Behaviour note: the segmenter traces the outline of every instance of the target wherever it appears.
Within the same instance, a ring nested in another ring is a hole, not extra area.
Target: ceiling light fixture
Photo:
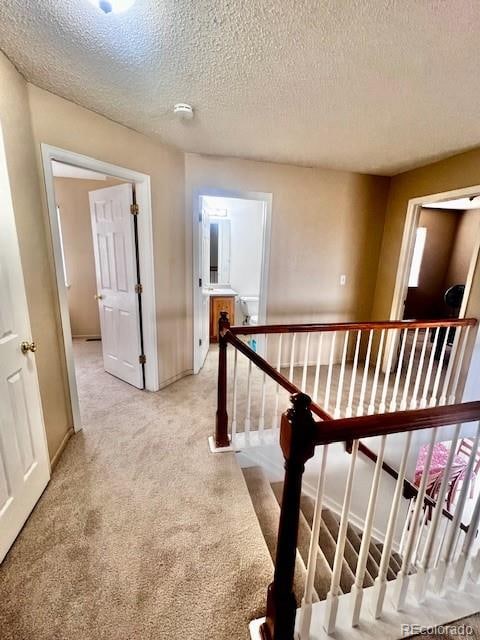
[[[128,10],[132,7],[136,0],[89,0],[92,5],[101,10],[106,14],[111,13],[120,13],[124,12]]]

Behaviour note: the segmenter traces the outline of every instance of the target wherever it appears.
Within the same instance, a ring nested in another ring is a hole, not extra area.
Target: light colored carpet
[[[143,393],[102,372],[99,343],[76,343],[79,385],[85,429],[71,439],[45,492],[0,569],[0,639],[5,640],[203,640],[227,640],[248,638],[247,622],[263,612],[267,585],[272,576],[272,563],[241,472],[233,454],[210,455],[206,437],[213,432],[215,401],[215,353],[211,354],[202,374],[185,379],[156,394]]]

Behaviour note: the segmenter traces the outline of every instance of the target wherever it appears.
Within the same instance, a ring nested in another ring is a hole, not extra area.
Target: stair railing
[[[335,418],[367,415],[450,404],[459,401],[463,375],[471,355],[471,329],[478,324],[474,318],[424,321],[396,321],[353,323],[230,326],[227,314],[222,312],[219,322],[218,400],[214,440],[217,450],[229,447],[238,448],[275,441],[278,437],[282,407],[288,403],[288,395],[300,391],[309,395],[324,414]],[[233,347],[233,364],[227,358],[228,344]],[[231,394],[227,393],[231,378]]]
[[[262,640],[293,640],[296,616],[293,582],[302,476],[305,462],[314,455],[315,447],[323,446],[323,453],[317,502],[315,508],[305,590],[298,627],[301,640],[309,638],[311,632],[313,579],[318,543],[328,444],[352,441],[352,454],[346,483],[330,589],[323,610],[323,627],[328,635],[337,631],[341,573],[358,448],[360,439],[379,436],[383,443],[377,457],[355,579],[348,609],[351,627],[358,625],[362,611],[362,600],[366,590],[362,587],[366,564],[366,550],[371,542],[372,523],[378,496],[378,483],[383,464],[384,441],[391,434],[405,434],[401,461],[397,476],[385,535],[378,577],[370,595],[370,608],[374,612],[370,624],[382,616],[392,601],[397,612],[402,610],[409,592],[410,570],[417,565],[412,557],[423,532],[418,525],[421,518],[421,507],[432,502],[436,513],[445,512],[441,500],[436,503],[425,495],[425,482],[417,489],[417,501],[410,525],[402,566],[387,606],[387,571],[393,549],[393,541],[405,479],[406,464],[413,431],[432,430],[424,475],[428,476],[431,454],[437,435],[447,426],[477,423],[472,456],[466,469],[460,498],[451,520],[447,536],[442,539],[437,556],[440,560],[436,566],[436,583],[431,585],[435,593],[442,595],[448,575],[449,586],[464,587],[471,573],[476,582],[480,571],[480,550],[474,555],[474,542],[480,519],[480,495],[477,500],[470,523],[459,551],[457,550],[464,504],[472,476],[473,465],[480,438],[480,401],[370,416],[316,421],[312,416],[322,411],[304,393],[292,395],[292,407],[281,416],[280,443],[284,455],[286,473],[282,500],[274,578],[268,590],[266,618],[259,630]],[[423,548],[423,553],[431,556],[438,541],[430,535]]]
[[[329,443],[344,442],[351,453],[331,582],[323,617],[324,630],[332,634],[337,627],[340,576],[358,451],[376,462],[354,584],[352,589],[351,626],[359,625],[365,591],[363,584],[382,470],[396,480],[373,600],[374,617],[381,617],[385,604],[387,573],[393,546],[402,495],[411,499],[411,508],[403,529],[401,544],[405,552],[393,599],[397,610],[402,610],[409,588],[410,569],[414,565],[420,574],[415,586],[418,602],[422,601],[429,586],[441,593],[452,570],[458,583],[465,583],[470,572],[480,573],[480,551],[473,557],[474,541],[480,517],[480,501],[475,509],[468,528],[462,522],[463,509],[472,473],[472,464],[466,469],[457,509],[453,514],[443,508],[447,485],[442,483],[437,502],[427,495],[424,482],[417,488],[405,478],[412,431],[432,429],[424,474],[428,475],[432,451],[439,429],[456,423],[453,447],[457,441],[462,423],[480,419],[480,403],[453,404],[458,396],[461,374],[467,364],[468,334],[477,321],[473,319],[421,322],[352,323],[329,325],[275,325],[256,327],[230,327],[227,315],[222,313],[219,325],[219,381],[215,444],[221,450],[232,444],[238,447],[239,435],[247,445],[255,435],[259,442],[272,441],[279,435],[286,471],[281,511],[274,580],[268,590],[266,619],[259,631],[264,640],[292,640],[296,614],[296,604],[292,589],[297,539],[301,484],[305,463],[313,455],[316,445],[323,449],[307,569],[306,583],[298,629],[303,640],[310,636],[313,589]],[[404,432],[403,453],[398,473],[383,460],[387,435]],[[233,347],[232,423],[230,433],[227,406],[228,344]],[[322,396],[326,403],[334,395],[334,419],[326,410],[304,393],[310,383],[318,399],[321,377],[325,381]],[[245,356],[246,392],[243,404],[239,401],[240,356]],[[304,359],[300,366],[294,357],[298,335],[304,335]],[[373,453],[359,438],[380,437],[379,454]],[[309,355],[313,338],[318,333],[316,362],[312,373]],[[434,511],[425,542],[423,527],[427,506]],[[267,360],[273,353],[270,333],[278,336],[274,368]],[[291,394],[292,408],[281,415],[279,411],[286,393]],[[335,345],[337,334],[344,332],[340,357],[335,363]],[[273,419],[268,426],[266,408],[269,401],[273,408]],[[239,408],[244,409],[243,432],[239,433]],[[289,359],[285,361],[285,345],[291,335]],[[439,544],[440,522],[447,522]],[[328,365],[321,364],[326,347],[328,354]],[[256,392],[261,400],[255,405],[253,401]],[[447,472],[453,460],[453,453],[447,463]],[[260,375],[254,385],[254,370]],[[351,335],[356,336],[352,350]],[[476,433],[480,437],[480,421]]]

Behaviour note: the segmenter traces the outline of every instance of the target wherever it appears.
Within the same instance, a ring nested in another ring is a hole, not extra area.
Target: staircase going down
[[[252,502],[271,556],[275,561],[277,534],[283,485],[281,482],[270,484],[262,468],[255,466],[242,469]],[[326,508],[322,510],[322,518],[314,586],[315,590],[314,601],[326,599],[330,587],[340,519],[334,512]],[[294,590],[298,605],[302,601],[305,586],[306,568],[314,509],[314,500],[303,494],[301,498],[301,507],[299,523]],[[361,541],[362,532],[349,523],[347,534],[340,584],[341,593],[349,593],[354,583]],[[382,545],[372,539],[370,546],[363,587],[372,586],[379,570]],[[391,556],[387,576],[388,581],[395,579],[401,567],[401,557],[394,551]]]

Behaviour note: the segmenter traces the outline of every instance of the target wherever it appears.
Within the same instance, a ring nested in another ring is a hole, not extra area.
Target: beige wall
[[[458,225],[457,233],[446,280],[446,288],[458,284],[465,284],[467,278],[471,260],[474,249],[480,230],[480,209],[475,209],[466,211],[461,213]]]
[[[421,209],[418,226],[427,228],[426,242],[421,267],[418,287],[409,288],[406,300],[404,317],[410,319],[433,319],[448,315],[448,310],[443,300],[446,287],[446,280],[453,251],[456,241],[457,228],[462,212],[456,211],[433,209]]]
[[[41,207],[41,187],[35,157],[35,145],[32,133],[26,83],[6,58],[0,52],[0,121],[3,129],[11,188],[29,309],[33,338],[38,344],[36,359],[50,458],[54,457],[72,424],[68,388],[64,374],[64,362],[60,326],[57,314],[56,298],[52,283],[52,274],[46,234],[46,224]]]
[[[72,336],[100,336],[100,322],[98,308],[98,304],[94,298],[96,291],[96,280],[89,203],[89,191],[103,188],[121,183],[113,179],[101,181],[57,177],[54,181],[56,201],[60,209],[60,214],[66,266],[69,285],[68,298]]]
[[[186,154],[186,197],[188,274],[192,267],[192,207],[194,192],[206,188],[213,188],[243,191],[269,192],[273,194],[271,242],[269,273],[267,318],[269,322],[299,322],[365,319],[370,317],[384,221],[384,215],[389,179],[338,171],[297,167],[286,165]],[[192,277],[186,280],[189,291],[189,318],[191,319],[191,295]],[[341,287],[339,283],[341,273],[347,275],[347,286]]]

